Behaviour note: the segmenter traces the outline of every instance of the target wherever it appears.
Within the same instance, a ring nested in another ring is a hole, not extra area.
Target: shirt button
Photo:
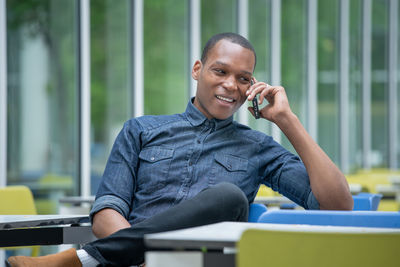
[[[155,160],[155,157],[151,157],[150,160],[153,161]]]
[[[197,143],[200,144],[202,142],[199,140],[197,140]]]

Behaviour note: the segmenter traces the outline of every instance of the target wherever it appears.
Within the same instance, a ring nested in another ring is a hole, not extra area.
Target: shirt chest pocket
[[[168,176],[169,169],[174,152],[174,149],[169,148],[165,147],[149,147],[143,149],[139,154],[140,163],[138,171],[138,178],[137,178],[139,190],[142,190],[148,192],[154,192],[159,189],[163,187]]]
[[[214,160],[212,170],[211,177],[209,178],[210,184],[216,184],[223,181],[233,183],[239,186],[246,182],[246,178],[248,177],[248,160],[246,159],[231,155],[222,153],[218,153],[214,155]]]

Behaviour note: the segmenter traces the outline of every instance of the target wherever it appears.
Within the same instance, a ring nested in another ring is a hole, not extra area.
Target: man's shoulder
[[[233,121],[233,126],[236,133],[236,134],[242,138],[248,139],[251,141],[259,143],[265,142],[266,139],[270,139],[271,137],[264,133],[260,131],[252,129],[248,126],[237,122],[238,121]]]
[[[156,128],[162,127],[164,125],[169,125],[175,122],[178,122],[184,120],[184,117],[180,114],[175,114],[171,115],[146,115],[130,119],[127,123],[132,125],[135,124],[139,125],[143,130],[150,130]]]

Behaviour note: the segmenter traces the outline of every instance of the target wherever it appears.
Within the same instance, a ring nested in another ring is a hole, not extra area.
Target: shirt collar
[[[210,120],[205,117],[203,113],[199,110],[197,108],[193,103],[194,99],[194,96],[189,102],[186,109],[185,113],[184,113],[189,121],[193,126],[198,126],[204,123],[207,125],[210,125],[211,128],[213,124],[214,126],[215,124],[215,129],[217,130],[226,126],[233,122],[233,116],[231,116],[225,120],[213,119]]]

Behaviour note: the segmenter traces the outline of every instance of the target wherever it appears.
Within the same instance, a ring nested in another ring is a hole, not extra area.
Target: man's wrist
[[[294,113],[290,111],[290,112],[285,113],[278,116],[274,119],[274,123],[284,132],[286,132],[284,131],[290,128],[288,127],[293,127],[299,121],[298,117]]]

